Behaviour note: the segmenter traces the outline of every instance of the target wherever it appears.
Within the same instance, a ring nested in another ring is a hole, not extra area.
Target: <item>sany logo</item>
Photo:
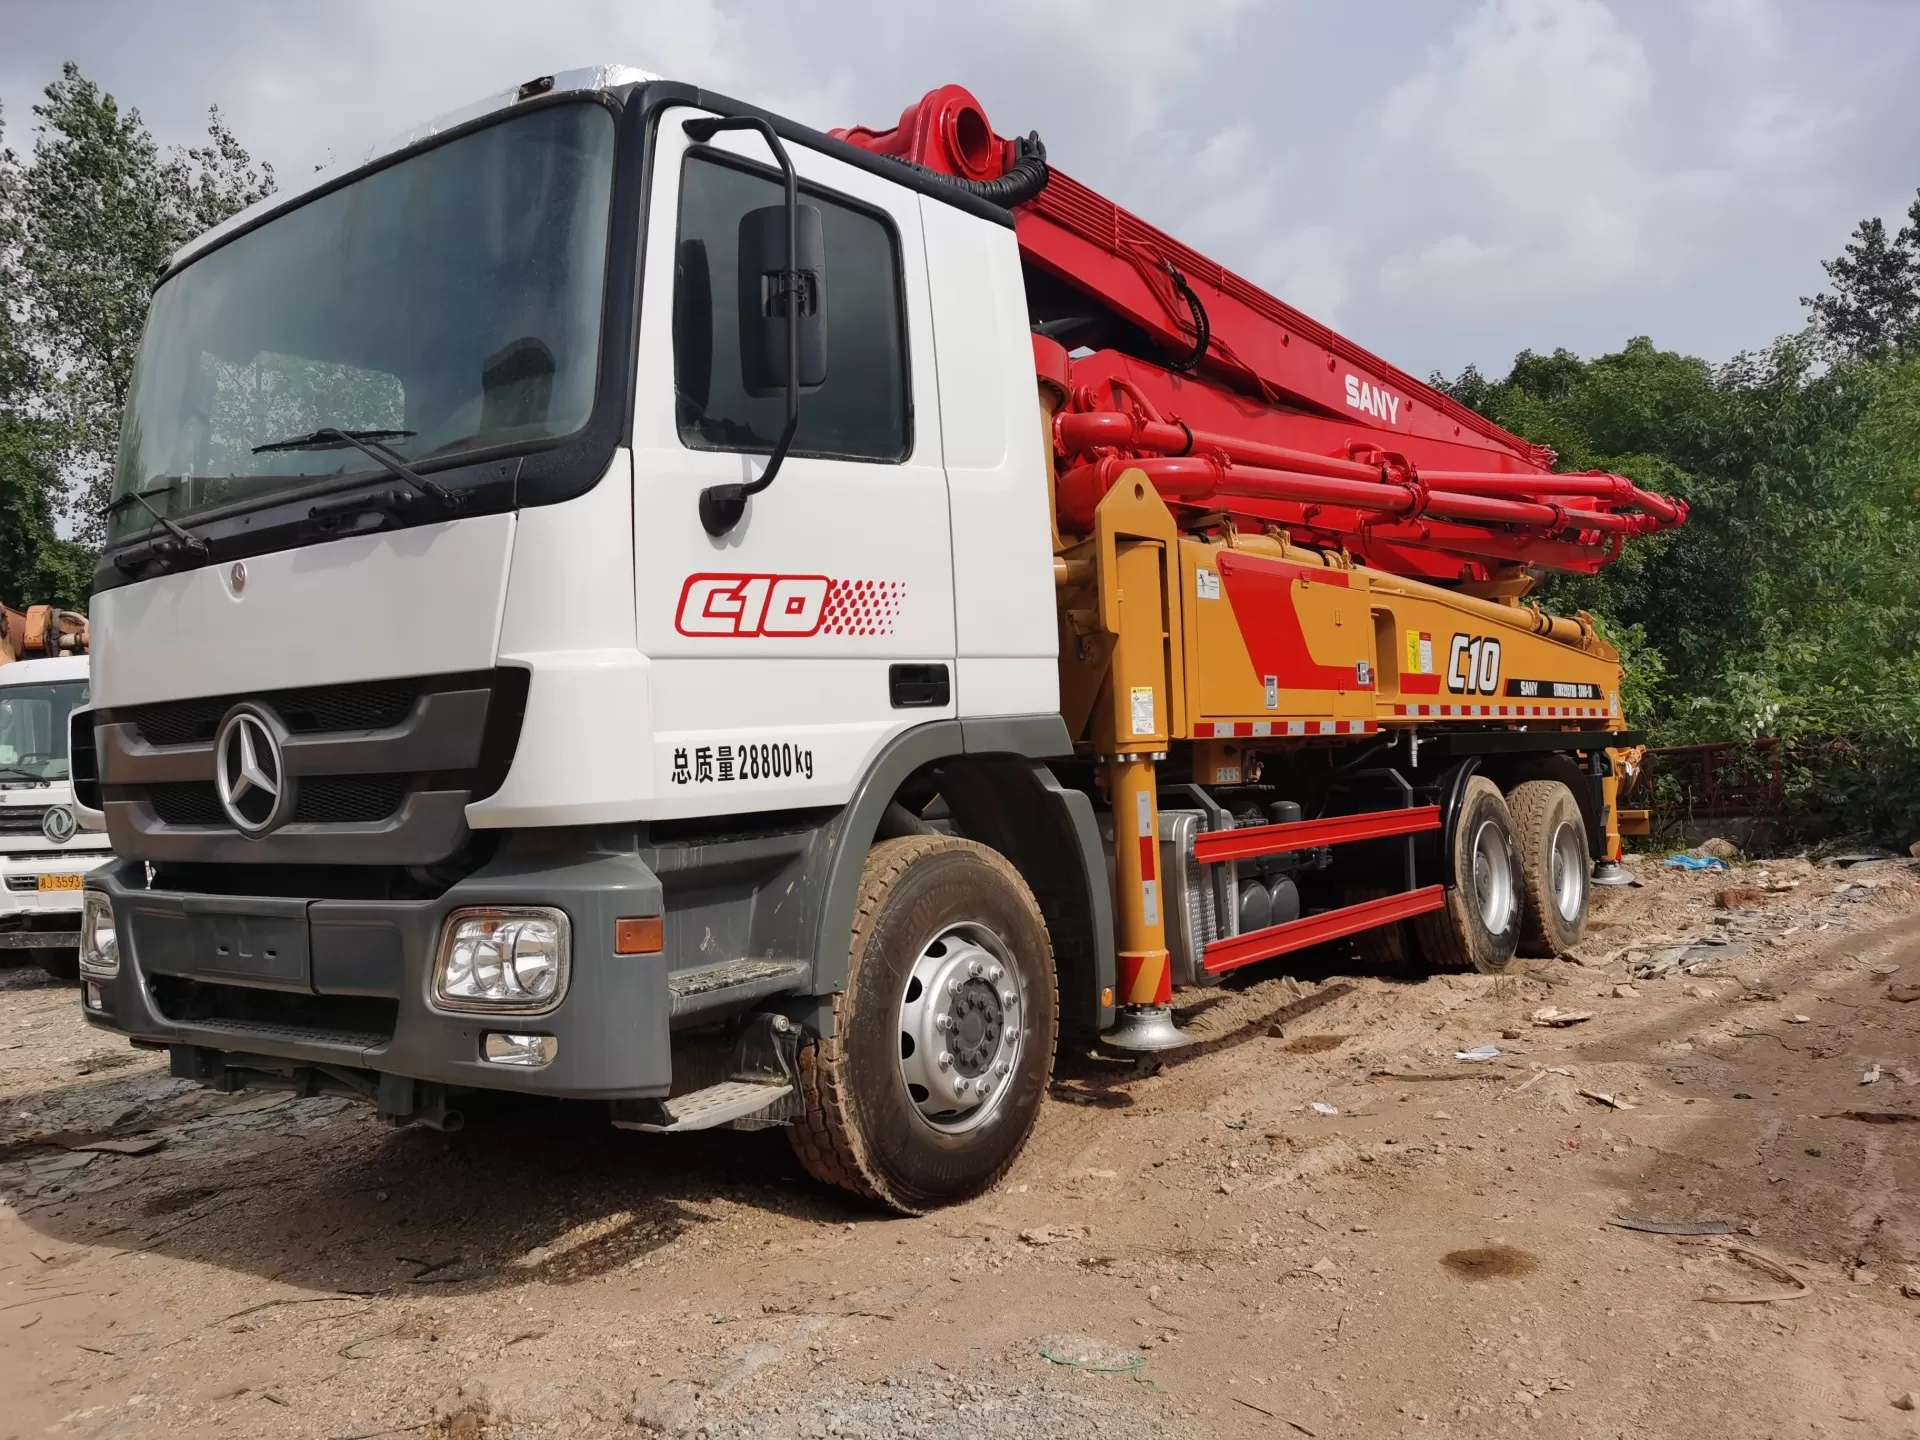
[[[684,584],[676,617],[676,629],[685,636],[704,636],[801,638],[822,634],[868,637],[889,635],[906,590],[905,582],[835,580],[817,575],[707,574],[692,575]]]
[[[1397,423],[1397,412],[1401,399],[1382,388],[1371,384],[1352,374],[1346,374],[1345,379],[1346,405],[1386,420],[1390,423]]]

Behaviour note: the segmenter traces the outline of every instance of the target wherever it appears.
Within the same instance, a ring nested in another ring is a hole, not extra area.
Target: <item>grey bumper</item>
[[[85,1010],[90,1023],[140,1040],[299,1063],[370,1070],[444,1085],[576,1097],[664,1097],[672,1084],[666,957],[614,954],[615,919],[661,914],[662,886],[649,867],[632,856],[576,853],[502,856],[431,901],[273,899],[147,889],[143,865],[125,861],[89,874],[86,887],[111,899],[121,954],[119,974],[97,985],[100,1003]],[[445,917],[464,907],[514,904],[558,907],[569,916],[572,938],[571,975],[560,1005],[541,1016],[447,1014],[428,1004],[429,973]],[[520,1068],[483,1061],[482,1040],[488,1032],[539,1033],[558,1038],[557,1056],[543,1068]]]

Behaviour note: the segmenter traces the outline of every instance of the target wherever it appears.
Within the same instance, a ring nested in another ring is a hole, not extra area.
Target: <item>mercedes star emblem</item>
[[[238,595],[245,590],[248,580],[248,572],[243,562],[235,562],[230,569],[230,585],[234,594]]]
[[[53,806],[45,811],[42,818],[41,829],[46,839],[53,844],[63,844],[74,836],[77,828],[77,821],[72,809],[66,806]]]
[[[231,710],[222,723],[215,740],[216,789],[225,813],[242,833],[252,837],[262,836],[283,822],[291,812],[293,787],[283,763],[281,728],[271,713],[246,703]]]

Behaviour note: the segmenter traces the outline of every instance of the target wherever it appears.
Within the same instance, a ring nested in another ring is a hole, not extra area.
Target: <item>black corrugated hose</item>
[[[1044,145],[1036,131],[1014,141],[1017,157],[1015,163],[1004,175],[990,181],[976,181],[948,174],[900,157],[889,157],[936,180],[974,195],[1000,208],[1009,209],[1033,199],[1046,187],[1050,176]]]

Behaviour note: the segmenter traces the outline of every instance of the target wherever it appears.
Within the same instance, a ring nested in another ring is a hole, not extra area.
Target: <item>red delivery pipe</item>
[[[1667,526],[1682,524],[1688,511],[1685,502],[1643,490],[1625,477],[1598,472],[1521,476],[1508,474],[1422,470],[1421,474],[1429,483],[1464,492],[1497,495],[1517,491],[1546,494],[1591,496],[1637,507]]]
[[[1378,466],[1202,431],[1194,431],[1181,424],[1141,419],[1125,412],[1106,410],[1060,414],[1055,421],[1057,445],[1069,455],[1099,448],[1146,449],[1177,457],[1199,451],[1219,451],[1237,464],[1248,464],[1295,472],[1378,484],[1381,476]]]
[[[1163,496],[1189,504],[1233,497],[1330,504],[1383,515],[1406,516],[1417,512],[1450,519],[1532,527],[1554,533],[1572,528],[1624,534],[1640,534],[1647,524],[1639,517],[1570,510],[1551,504],[1428,491],[1423,498],[1418,486],[1384,483],[1378,478],[1349,480],[1248,466],[1230,466],[1214,455],[1134,459],[1110,455],[1068,471],[1058,482],[1057,495],[1065,519],[1081,528],[1091,523],[1092,511],[1123,470],[1135,467],[1146,474]]]
[[[1251,467],[1379,485],[1383,477],[1379,466],[1191,429],[1182,424],[1146,419],[1119,410],[1061,413],[1054,422],[1058,447],[1069,455],[1102,448],[1154,450],[1174,458],[1186,458],[1197,452],[1218,451],[1243,474]],[[1419,479],[1433,489],[1425,507],[1432,513],[1511,524],[1555,525],[1557,506],[1536,501],[1520,511],[1469,504],[1468,496],[1490,497],[1509,505],[1546,494],[1595,497],[1637,507],[1662,524],[1678,524],[1685,516],[1685,504],[1644,492],[1623,477],[1594,473],[1565,476],[1544,472],[1531,476],[1449,471],[1419,471]],[[1582,508],[1570,512],[1583,528],[1636,535],[1653,527],[1629,519]]]

